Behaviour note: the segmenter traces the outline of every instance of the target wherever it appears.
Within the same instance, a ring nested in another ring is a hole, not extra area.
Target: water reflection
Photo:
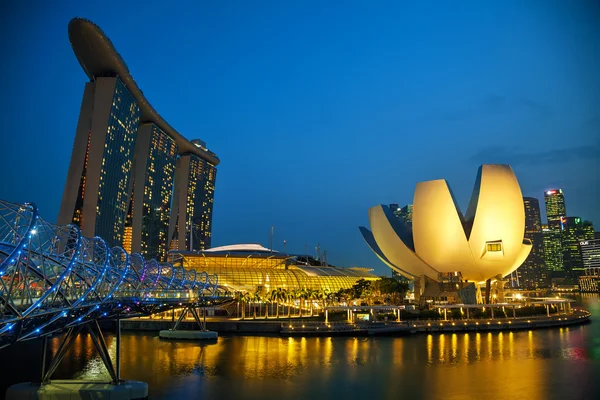
[[[226,392],[210,382],[237,381],[236,385],[226,388],[235,392],[255,389],[256,383],[262,381],[268,386],[283,386],[292,395],[325,387],[341,379],[347,382],[383,382],[389,378],[398,385],[414,386],[414,391],[427,382],[427,398],[466,396],[473,393],[498,391],[513,398],[520,398],[523,390],[532,399],[552,397],[554,376],[558,373],[565,379],[574,377],[574,370],[585,377],[592,371],[599,371],[598,363],[586,349],[577,346],[577,341],[585,327],[557,329],[554,334],[547,331],[484,333],[457,333],[396,338],[322,338],[238,337],[221,337],[215,344],[164,341],[149,335],[123,334],[122,372],[124,376],[149,382],[155,396],[173,397],[191,388],[210,394]],[[92,354],[91,340],[87,334],[77,338],[72,354],[61,373],[76,370],[83,371],[72,375],[80,379],[110,379],[98,357]],[[109,352],[114,353],[115,343],[109,338]],[[562,392],[572,393],[576,386],[567,386]],[[421,365],[429,366],[423,376]],[[555,364],[560,360],[574,364]],[[55,350],[58,343],[53,341],[52,345]],[[589,385],[596,384],[590,378]]]
[[[123,333],[122,376],[149,382],[151,398],[282,398],[291,399],[344,397],[349,398],[400,398],[451,399],[488,397],[517,399],[576,398],[600,398],[598,379],[600,375],[600,323],[552,330],[431,334],[392,338],[294,338],[243,336],[221,336],[215,344],[204,344],[160,340],[152,334]],[[82,333],[57,371],[55,378],[109,379],[108,374],[95,353],[90,336]],[[32,365],[39,365],[38,352],[28,356]],[[110,352],[115,353],[115,344],[111,337],[106,337]],[[59,340],[53,339],[49,346],[56,352]],[[5,376],[11,372],[6,364],[0,370]],[[600,316],[600,303],[592,305]],[[12,383],[25,380],[21,374]],[[15,353],[24,359],[25,353]]]

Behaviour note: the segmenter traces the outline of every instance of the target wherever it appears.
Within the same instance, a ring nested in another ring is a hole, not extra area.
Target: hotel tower
[[[193,248],[197,250],[210,247],[213,200],[218,159],[201,140],[189,141],[173,128],[155,111],[137,85],[123,60],[110,41],[98,26],[87,20],[76,18],[69,23],[69,38],[76,57],[90,80],[85,86],[70,164],[57,224],[76,224],[87,237],[100,236],[111,246],[122,246],[128,251],[140,253],[145,257],[165,260],[169,248]]]

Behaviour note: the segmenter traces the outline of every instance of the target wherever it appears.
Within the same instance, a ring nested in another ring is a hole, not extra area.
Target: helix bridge
[[[65,333],[65,341],[70,340],[86,325],[96,333],[99,348],[103,347],[104,341],[98,325],[98,320],[117,320],[155,314],[176,308],[189,307],[193,309],[209,305],[218,305],[231,300],[231,296],[224,287],[219,287],[217,277],[154,260],[146,260],[139,254],[128,254],[122,247],[109,247],[101,237],[85,238],[76,225],[58,226],[44,220],[38,213],[37,207],[33,203],[17,204],[0,200],[0,349],[18,342]]]

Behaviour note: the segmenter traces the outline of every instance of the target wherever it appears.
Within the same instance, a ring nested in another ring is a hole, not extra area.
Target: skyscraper
[[[536,198],[524,197],[525,219],[525,238],[529,238],[532,242],[532,249],[529,255],[523,264],[515,271],[518,277],[520,287],[530,288],[543,287],[549,285],[548,275],[544,259],[544,239],[542,229],[541,216],[539,203]]]
[[[408,227],[412,227],[412,204],[405,205],[404,207],[400,207],[397,203],[393,203],[388,206],[392,212],[396,217],[405,222]],[[406,278],[393,269],[391,269],[393,278],[405,281]]]
[[[594,268],[600,268],[600,239],[593,239],[589,240],[585,240],[580,242],[581,254],[582,252],[583,265],[585,269]]]
[[[392,205],[390,205],[390,208],[396,216],[404,221],[409,227],[412,226],[412,216],[413,208],[412,204],[408,204],[401,208],[400,207],[392,208]]]
[[[544,259],[547,271],[552,275],[560,274],[563,270],[563,255],[561,241],[561,232],[549,228],[547,224],[542,226],[543,240]]]
[[[69,39],[80,64],[90,79],[85,88],[68,175],[58,219],[59,224],[75,223],[86,237],[100,236],[111,246],[121,245],[129,251],[138,252],[149,258],[165,259],[169,244],[169,228],[173,190],[178,155],[182,155],[184,168],[183,175],[189,175],[193,165],[202,165],[202,172],[198,176],[208,175],[201,183],[193,182],[193,195],[185,206],[192,211],[194,224],[198,226],[196,236],[211,237],[211,219],[216,170],[219,159],[203,145],[190,142],[169,125],[152,107],[135,82],[123,60],[104,33],[94,23],[76,17],[69,24]]]
[[[563,258],[563,262],[566,275],[570,277],[575,277],[584,273],[584,265],[581,250],[580,243],[584,241],[594,240],[594,229],[592,223],[588,221],[583,221],[578,217],[566,217],[562,219],[561,226],[563,227],[561,239],[562,239]]]
[[[86,84],[67,180],[57,222],[61,224],[74,223],[80,227],[83,235],[88,237],[99,236],[106,240],[110,246],[121,245],[123,238],[123,230],[130,197],[131,183],[130,179],[134,149],[140,115],[139,105],[119,77],[94,77],[93,81]]]
[[[563,193],[561,189],[552,189],[545,192],[544,196],[546,211],[548,222],[548,231],[544,231],[544,252],[546,264],[549,271],[554,275],[562,275],[564,272],[562,242],[562,225],[563,221],[566,216],[566,207]]]
[[[140,252],[144,257],[165,260],[168,247],[168,230],[171,211],[171,204],[177,157],[177,145],[174,139],[169,136],[155,124],[145,124],[140,126],[135,151],[134,176],[134,184],[132,201],[131,236],[132,245],[130,250],[135,253]]]
[[[561,189],[553,189],[545,192],[544,197],[549,230],[550,229],[556,228],[561,231],[562,218],[566,217],[566,207],[563,193]]]
[[[211,247],[211,232],[213,201],[216,176],[216,170],[213,164],[192,154],[181,155],[177,163],[174,197],[173,198],[173,209],[169,227],[170,249],[185,250],[202,250]],[[204,146],[203,142],[196,140],[195,144],[200,147]]]

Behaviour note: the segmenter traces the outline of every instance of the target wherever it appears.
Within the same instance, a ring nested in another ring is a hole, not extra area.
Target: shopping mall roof
[[[282,252],[274,251],[264,247],[259,244],[232,244],[234,245],[229,245],[214,247],[209,249],[196,251],[187,251],[173,250],[168,253],[172,255],[178,254],[184,257],[247,257],[270,258],[293,258],[294,256]]]

